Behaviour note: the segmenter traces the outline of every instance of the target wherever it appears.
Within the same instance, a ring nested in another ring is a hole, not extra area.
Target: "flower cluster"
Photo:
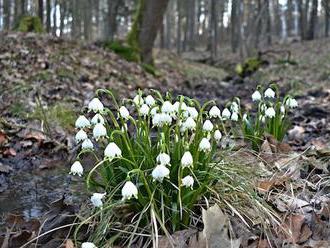
[[[257,88],[252,95],[252,101],[257,104],[257,112],[255,115],[247,113],[244,114],[242,120],[242,130],[244,135],[246,139],[251,141],[254,149],[258,150],[263,139],[264,133],[272,134],[278,141],[282,140],[289,126],[288,116],[288,112],[292,109],[297,107],[298,105],[297,101],[293,97],[289,95],[285,96],[283,100],[281,101],[278,91],[277,85],[272,85],[263,92],[260,87]]]
[[[105,107],[98,98],[94,98],[88,105],[88,113],[79,116],[76,122],[77,133],[75,138],[77,143],[81,145],[82,151],[71,167],[71,174],[81,176],[85,173],[80,160],[84,153],[93,153],[96,159],[94,167],[86,175],[87,185],[93,192],[90,200],[95,209],[104,209],[106,205],[120,202],[134,205],[134,209],[142,211],[151,210],[153,215],[158,214],[160,219],[165,221],[164,226],[169,226],[174,230],[179,230],[190,223],[190,213],[202,196],[209,193],[209,187],[219,180],[211,165],[217,160],[216,149],[226,132],[224,122],[239,121],[240,102],[236,99],[221,111],[212,101],[206,103],[202,106],[196,101],[183,96],[173,98],[168,94],[164,98],[160,93],[156,92],[152,95],[143,96],[140,91],[133,99],[126,99],[119,105],[110,91],[103,91],[113,99],[114,106]],[[86,118],[93,113],[92,119]]]

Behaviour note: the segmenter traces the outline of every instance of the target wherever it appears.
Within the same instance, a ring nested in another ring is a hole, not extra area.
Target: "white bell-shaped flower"
[[[183,111],[187,110],[187,104],[186,106],[185,102],[182,102],[180,107],[180,103],[181,102],[177,101],[173,104],[173,110],[176,112]]]
[[[198,115],[198,112],[195,107],[187,107],[187,111],[188,111],[190,117],[194,119],[194,120],[197,119]]]
[[[239,110],[239,106],[237,102],[232,102],[230,107],[232,112],[238,112]]]
[[[150,111],[150,115],[153,116],[158,113],[159,109],[159,108],[160,107],[157,106],[153,107]]]
[[[97,247],[94,243],[90,242],[84,242],[83,244],[82,242],[81,248],[97,248]]]
[[[185,122],[183,122],[182,126],[184,130],[194,130],[196,127],[196,123],[192,117],[188,117]]]
[[[145,98],[145,102],[149,107],[153,106],[156,102],[154,98],[152,97],[154,96],[149,95]]]
[[[219,130],[215,130],[214,135],[214,139],[218,142],[221,140],[222,136],[221,132]]]
[[[172,102],[166,101],[165,101],[162,106],[161,108],[161,112],[164,113],[169,114],[173,112],[174,112],[174,108],[172,104],[170,103]]]
[[[273,89],[269,88],[264,92],[265,99],[266,98],[275,98],[275,93]]]
[[[181,159],[181,164],[183,168],[188,167],[192,167],[193,165],[193,159],[192,154],[188,151],[186,151],[183,155]]]
[[[70,174],[75,175],[77,174],[78,176],[82,176],[83,174],[84,169],[83,168],[80,162],[79,161],[75,161],[72,165],[70,171],[69,175]]]
[[[139,95],[136,95],[133,100],[133,101],[137,106],[141,106],[144,102],[143,98]]]
[[[210,118],[219,118],[221,117],[221,113],[220,109],[216,106],[212,106],[210,110],[209,109],[209,114]]]
[[[247,113],[243,113],[245,114],[243,115],[242,119],[244,122],[248,123],[248,117]]]
[[[273,107],[268,107],[270,108],[267,108],[265,112],[265,116],[271,118],[275,117],[276,113]]]
[[[294,108],[298,107],[298,102],[293,98],[288,98],[286,101],[286,105],[290,108]]]
[[[122,152],[120,148],[113,142],[112,142],[108,144],[104,151],[104,156],[109,159],[111,160],[117,157],[121,157],[122,156]]]
[[[172,122],[172,118],[169,114],[163,113],[159,113],[158,115],[158,113],[153,116],[153,125],[159,127],[161,127],[165,125],[170,125]]]
[[[157,181],[162,182],[164,178],[168,178],[170,173],[169,169],[164,165],[160,164],[161,165],[158,165],[153,169],[152,173],[153,181]]]
[[[266,117],[264,115],[260,115],[259,117],[259,121],[261,121],[263,123],[267,122],[266,121]]]
[[[225,119],[225,120],[230,118],[231,117],[231,113],[228,108],[225,108],[222,112],[222,118]]]
[[[147,116],[149,112],[149,108],[147,104],[143,104],[140,109],[139,112],[139,114],[143,116]]]
[[[183,178],[182,179],[182,186],[186,186],[185,187],[193,189],[194,180],[192,176],[189,175]]]
[[[104,108],[104,106],[101,101],[97,98],[93,98],[89,103],[88,105],[88,109],[91,111],[96,112],[102,112]]]
[[[130,114],[128,110],[125,106],[121,106],[119,109],[119,113],[122,118],[126,120],[129,118]]]
[[[252,94],[252,101],[260,101],[262,97],[260,92],[257,90]]]
[[[285,106],[283,105],[281,105],[280,110],[280,111],[284,116],[285,112]]]
[[[100,123],[99,123],[95,125],[93,129],[93,135],[96,140],[97,140],[107,135],[107,131],[104,125]]]
[[[210,132],[213,130],[213,125],[211,121],[210,120],[206,120],[203,125],[203,131]]]
[[[238,119],[239,117],[237,112],[233,112],[231,116],[231,120],[234,121],[238,121]]]
[[[85,139],[82,143],[82,149],[87,149],[85,150],[89,149],[92,150],[94,148],[93,144],[91,140],[87,138],[88,139]]]
[[[90,126],[90,122],[84,115],[80,115],[77,119],[75,123],[75,127],[78,128],[85,128]]]
[[[91,195],[91,200],[92,204],[96,207],[102,207],[103,205],[102,199],[105,197],[106,193],[93,193],[92,197]]]
[[[130,181],[127,181],[123,187],[121,192],[122,194],[122,200],[128,200],[132,198],[133,197],[137,199],[138,197],[138,190],[136,186]]]
[[[86,133],[85,131],[81,129],[82,130],[79,130],[75,136],[75,139],[77,143],[78,143],[88,138]]]
[[[211,145],[208,139],[207,138],[203,138],[200,142],[199,146],[199,150],[205,152],[207,152],[211,150]]]
[[[105,121],[103,117],[98,113],[96,114],[95,114],[91,121],[92,124],[95,125],[99,123],[101,123],[103,126],[105,123]]]
[[[169,165],[170,163],[170,157],[168,154],[164,153],[161,153],[157,156],[156,160],[158,164],[165,165]]]

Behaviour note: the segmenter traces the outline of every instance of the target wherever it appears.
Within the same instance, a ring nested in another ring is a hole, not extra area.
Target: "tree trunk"
[[[239,0],[235,1],[232,1],[231,18],[231,38],[232,52],[236,53],[237,51],[239,42],[238,37],[238,29],[241,27],[238,27],[238,17],[239,19],[238,12],[240,5]]]
[[[150,0],[140,0],[136,18],[134,21],[132,28],[128,36],[128,43],[139,53],[140,59],[143,63],[149,64],[153,64],[152,49],[159,29],[162,23],[164,14],[169,0],[156,0],[158,1]]]
[[[54,0],[54,7],[53,12],[53,16],[52,20],[53,19],[52,33],[55,37],[56,36],[57,28],[57,8],[58,0]]]
[[[84,0],[83,9],[83,20],[84,34],[84,38],[88,41],[90,41],[92,37],[92,13],[91,9],[92,5],[91,0]]]
[[[72,23],[72,37],[76,38],[77,39],[81,38],[81,5],[79,4],[79,0],[72,0],[72,14],[73,18]]]
[[[51,29],[51,0],[47,0],[46,3],[46,28],[47,32],[49,33]]]
[[[270,45],[272,44],[272,34],[271,29],[272,31],[271,22],[271,17],[270,10],[269,1],[266,0],[265,2],[266,6],[266,13],[267,17],[266,22],[266,28],[267,40],[267,44]]]
[[[11,8],[11,0],[4,0],[3,6],[4,18],[4,28],[5,30],[9,30],[10,28],[10,22],[11,10],[10,12]]]
[[[216,0],[211,0],[210,9],[210,36],[209,41],[210,39],[211,57],[212,61],[215,61],[218,55],[218,51],[217,47],[218,39],[218,1]]]
[[[43,10],[44,12],[43,4],[43,0],[38,0],[38,16],[42,24],[43,24]]]
[[[325,13],[325,37],[329,37],[329,33],[330,17],[330,7],[329,0],[323,0],[323,4]]]
[[[178,15],[177,22],[177,34],[176,41],[177,53],[180,54],[181,54],[182,50],[182,39],[181,41],[182,35],[182,21],[183,17],[182,10],[182,0],[177,0],[176,4],[177,6],[177,17]]]
[[[106,27],[106,38],[111,41],[113,40],[115,35],[117,26],[117,22],[116,20],[119,6],[120,2],[119,0],[108,0],[107,4],[108,4],[107,22]]]
[[[66,6],[67,2],[63,1],[61,2],[60,3],[60,36],[63,36],[64,32],[64,21],[66,17],[67,8]]]
[[[309,27],[306,39],[309,40],[313,40],[315,36],[315,31],[317,23],[317,19],[318,5],[318,0],[313,0],[312,4],[312,8],[310,14],[310,18]]]
[[[287,16],[286,14],[287,22],[287,33],[289,37],[290,35],[291,37],[292,33],[294,26],[293,16],[294,10],[293,0],[288,0],[287,3]]]

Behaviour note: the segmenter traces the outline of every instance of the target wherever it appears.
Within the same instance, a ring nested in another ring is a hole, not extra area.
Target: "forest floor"
[[[137,89],[157,89],[198,98],[200,100],[215,99],[221,107],[234,96],[240,96],[244,108],[251,108],[251,95],[258,84],[266,85],[270,82],[277,82],[280,86],[282,93],[290,92],[298,99],[299,106],[292,117],[293,125],[284,142],[289,145],[290,149],[281,150],[281,144],[270,144],[268,160],[265,177],[256,184],[256,190],[265,197],[281,217],[281,226],[291,232],[290,236],[276,231],[277,239],[270,242],[276,247],[313,247],[330,247],[330,203],[329,192],[330,180],[328,176],[330,163],[330,40],[320,40],[309,42],[272,46],[273,53],[265,54],[264,59],[270,63],[262,67],[250,76],[238,81],[229,79],[228,64],[233,68],[239,61],[234,57],[226,53],[216,67],[180,59],[171,53],[158,51],[156,55],[157,72],[156,77],[146,72],[137,64],[125,61],[115,54],[94,44],[83,44],[43,35],[15,33],[1,33],[0,38],[0,108],[1,114],[0,127],[0,213],[3,217],[0,223],[0,243],[7,242],[10,247],[19,247],[37,232],[43,220],[47,219],[43,226],[44,231],[69,223],[80,202],[89,196],[83,192],[83,184],[69,176],[68,172],[77,150],[74,141],[74,122],[80,110],[94,95],[96,88],[111,88],[119,98],[133,97]],[[242,247],[268,247],[266,239],[253,231],[239,228],[235,230],[236,238],[241,238]],[[39,242],[47,247],[56,247],[65,233],[57,233],[43,237]],[[291,51],[291,57],[296,63],[278,63],[283,57],[282,50]]]

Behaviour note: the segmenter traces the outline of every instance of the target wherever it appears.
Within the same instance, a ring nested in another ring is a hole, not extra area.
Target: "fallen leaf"
[[[73,241],[71,239],[67,239],[65,242],[65,244],[64,248],[75,248]]]
[[[309,237],[311,237],[312,233],[310,229],[306,223],[305,224],[306,220],[304,215],[294,214],[290,214],[284,221],[281,226],[282,230],[281,232],[285,239],[289,242],[296,244],[302,243],[308,240]]]
[[[295,126],[291,129],[288,131],[288,135],[289,139],[294,140],[302,140],[304,137],[305,129],[303,127],[299,126],[295,125],[297,126]]]
[[[205,238],[206,242],[206,247],[219,248],[226,248],[230,247],[235,248],[239,248],[241,242],[240,239],[233,239],[228,236],[228,229],[229,221],[227,217],[221,210],[219,206],[216,204],[205,211],[205,209],[202,210],[202,216],[204,227],[203,234]]]
[[[6,143],[7,139],[7,135],[2,131],[0,131],[0,147],[4,145]]]
[[[4,156],[16,156],[17,154],[15,150],[16,149],[10,148],[8,148],[4,150],[3,153]]]

